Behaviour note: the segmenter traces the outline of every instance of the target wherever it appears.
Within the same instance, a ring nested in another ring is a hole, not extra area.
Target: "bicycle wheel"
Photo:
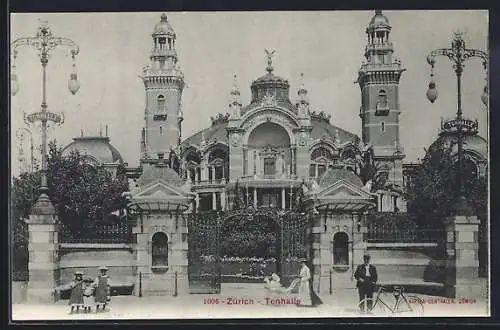
[[[389,314],[387,308],[381,303],[371,298],[364,298],[358,305],[358,309],[359,311],[362,315],[378,317],[387,317]]]
[[[406,302],[403,301],[398,309],[400,310],[402,314],[401,316],[414,317],[420,317],[424,315],[424,312],[423,299],[417,296],[412,295],[408,295],[407,297],[406,295]]]

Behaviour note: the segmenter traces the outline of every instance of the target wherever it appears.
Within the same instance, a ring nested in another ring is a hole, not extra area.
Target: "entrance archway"
[[[226,216],[221,225],[221,242],[220,246],[221,264],[221,281],[230,283],[234,282],[247,283],[262,283],[264,276],[267,276],[274,272],[279,273],[280,269],[281,241],[281,227],[277,220],[265,214],[231,214]]]
[[[264,277],[275,271],[281,278],[281,283],[286,287],[297,277],[300,267],[299,258],[310,256],[311,245],[309,240],[310,232],[308,215],[291,211],[284,212],[275,208],[257,208],[250,207],[242,209],[220,212],[193,213],[189,222],[189,276],[191,293],[221,293],[221,283],[229,281],[247,283],[252,282],[262,283]]]

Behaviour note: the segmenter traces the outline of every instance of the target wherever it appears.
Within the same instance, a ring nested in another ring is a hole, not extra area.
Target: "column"
[[[248,161],[247,152],[247,148],[244,147],[243,150],[243,176],[246,176],[248,173]]]
[[[294,175],[295,173],[294,166],[295,168],[295,148],[292,148],[291,151],[291,165],[290,163],[291,169],[291,175]]]
[[[257,188],[255,187],[253,192],[254,206],[255,207],[257,207]]]
[[[216,210],[217,209],[216,200],[216,192],[212,192],[212,210]]]
[[[315,172],[315,176],[317,179],[318,175],[318,164],[314,164]]]
[[[459,298],[481,298],[485,299],[487,296],[487,283],[479,278],[479,259],[478,254],[479,250],[478,233],[479,221],[476,216],[451,216],[446,219],[446,230],[447,234],[446,245],[446,266],[445,293],[448,297]]]
[[[28,263],[29,278],[27,290],[27,299],[28,303],[52,303],[56,301],[55,288],[57,283],[58,257],[58,235],[56,222],[57,216],[52,205],[44,209],[35,205],[34,210],[37,214],[31,214],[28,221],[29,241],[29,265]]]
[[[200,194],[196,193],[195,202],[195,210],[196,212],[199,210],[200,200],[199,195]]]
[[[202,166],[202,170],[203,174],[202,175],[201,180],[206,181],[204,180],[208,180],[209,176],[209,169],[207,164],[203,164]]]
[[[286,207],[286,197],[285,188],[282,188],[281,194],[282,208],[284,211]]]
[[[226,208],[226,194],[224,190],[221,193],[221,207],[224,211]]]
[[[137,268],[136,273],[136,282],[134,288],[134,295],[138,296],[143,295],[147,295],[148,289],[150,266],[149,239],[149,234],[142,231],[141,225],[133,227],[133,232],[135,235],[137,244],[135,244],[134,248],[136,256],[136,264]],[[148,221],[145,215],[143,219],[144,222]]]

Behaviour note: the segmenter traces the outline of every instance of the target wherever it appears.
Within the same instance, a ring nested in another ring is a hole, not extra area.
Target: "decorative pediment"
[[[183,198],[187,197],[188,194],[178,187],[174,187],[170,185],[166,182],[160,179],[159,179],[146,186],[138,192],[132,197],[135,199],[145,199],[143,198],[158,200],[163,200]]]
[[[320,191],[317,191],[317,198],[321,199],[338,200],[370,200],[373,198],[371,194],[362,188],[355,185],[346,180],[341,180],[329,187],[327,187]]]

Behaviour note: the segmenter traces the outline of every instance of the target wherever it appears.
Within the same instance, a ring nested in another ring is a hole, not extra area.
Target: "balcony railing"
[[[200,186],[219,185],[224,185],[228,183],[229,179],[227,178],[220,178],[222,179],[217,179],[199,180],[191,181],[192,185],[196,187],[196,186]]]
[[[119,224],[83,226],[79,228],[72,228],[66,225],[61,224],[59,227],[59,241],[62,243],[107,243],[105,244],[114,243],[128,243],[132,242],[132,226],[125,223]]]

